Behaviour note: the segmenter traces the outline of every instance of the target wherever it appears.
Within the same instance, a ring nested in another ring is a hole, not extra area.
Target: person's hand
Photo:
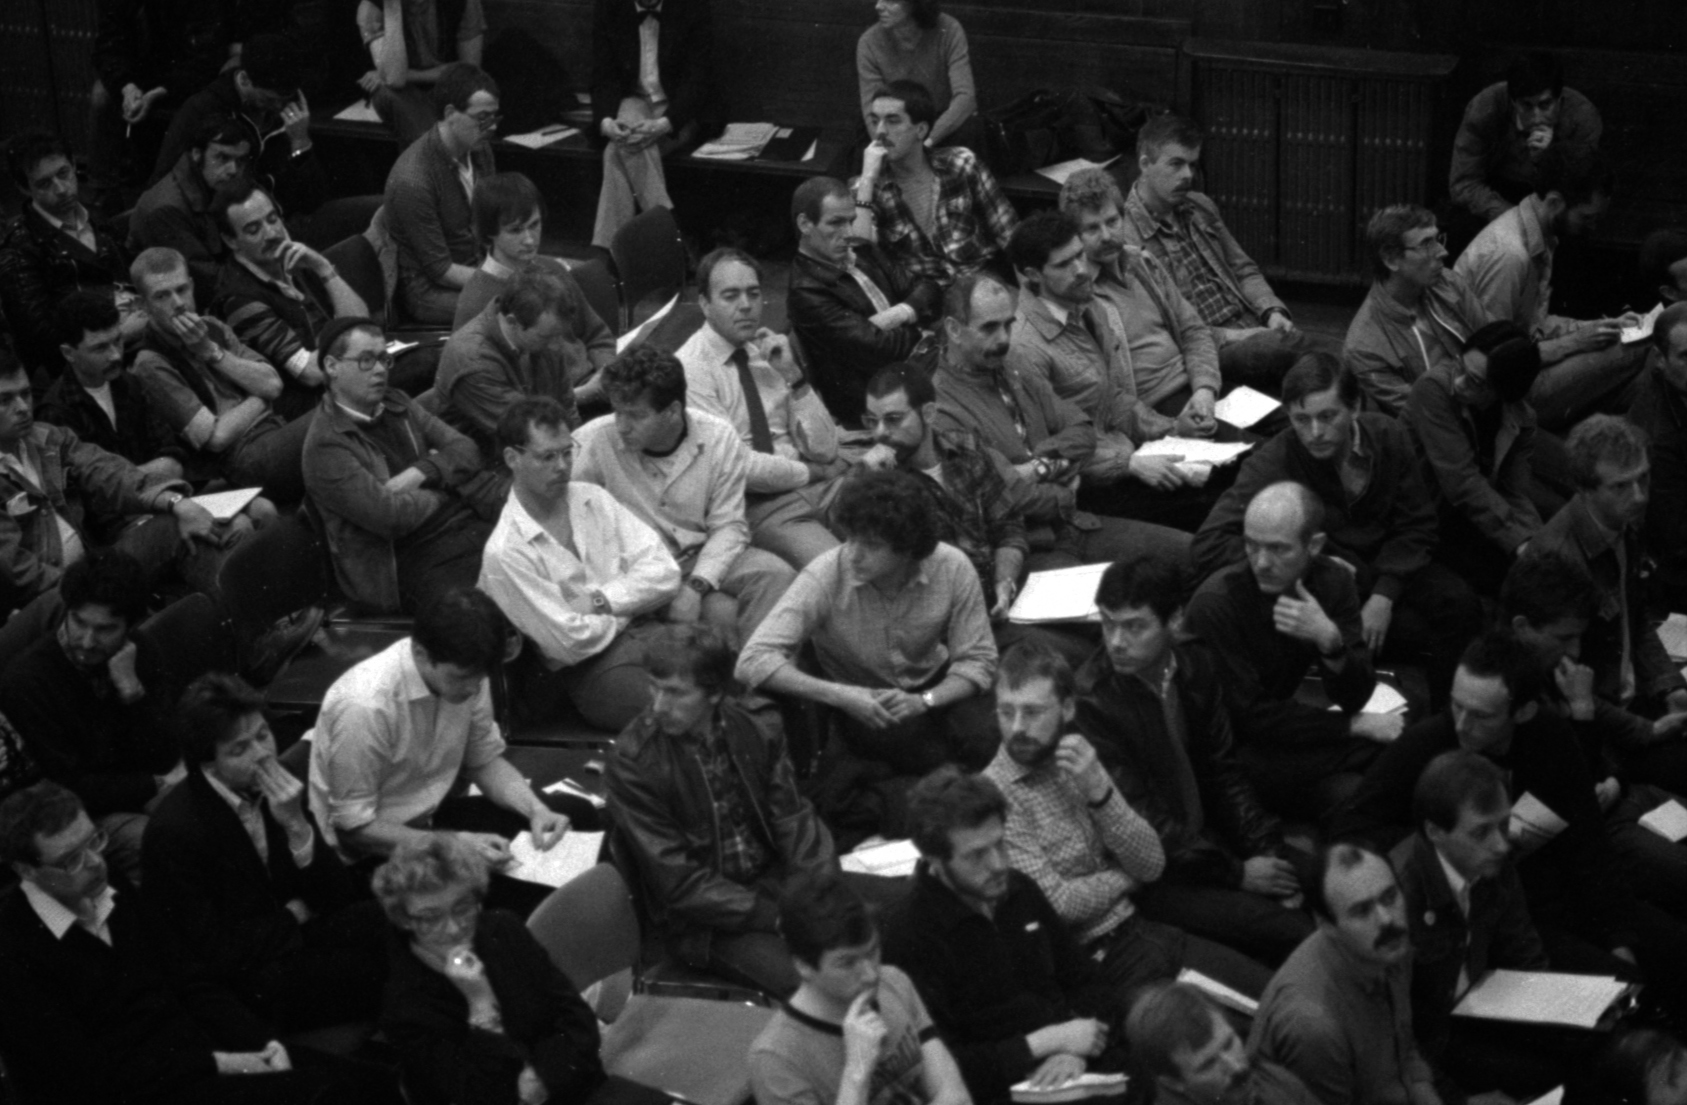
[[[1296,328],[1295,324],[1286,312],[1280,310],[1272,312],[1266,324],[1269,329],[1281,332],[1294,332]]]
[[[304,784],[273,757],[263,761],[255,775],[259,788],[276,820],[291,832],[302,833],[309,823],[303,812]]]
[[[884,689],[876,692],[880,702],[888,712],[894,721],[898,723],[916,718],[929,711],[920,695],[898,689]]]
[[[289,1054],[283,1044],[278,1040],[271,1040],[259,1054],[269,1071],[276,1072],[290,1071],[292,1066]]]
[[[1274,898],[1282,898],[1299,892],[1299,883],[1293,867],[1287,860],[1271,856],[1262,855],[1246,860],[1243,866],[1242,889],[1248,892]]]
[[[876,1065],[887,1028],[880,1014],[874,1007],[875,990],[869,989],[856,996],[846,1011],[842,1026],[845,1050],[844,1065],[845,1071],[860,1076],[869,1076]]]
[[[1386,639],[1392,616],[1393,603],[1391,599],[1374,593],[1364,604],[1361,611],[1361,618],[1363,638],[1373,655],[1379,654]]]
[[[210,337],[209,327],[202,317],[197,313],[185,311],[170,317],[170,326],[187,349],[200,358],[207,358],[214,354],[217,347]]]
[[[1622,326],[1616,319],[1602,319],[1588,322],[1566,336],[1572,353],[1595,352],[1609,347],[1620,340]]]
[[[545,806],[541,803],[540,807],[532,812],[529,821],[529,826],[535,849],[539,851],[547,851],[558,843],[568,831],[570,824],[568,817]]]
[[[142,94],[138,103],[132,112],[128,110],[124,110],[124,119],[126,123],[132,125],[148,118],[155,104],[167,94],[167,89],[161,85],[151,89]]]
[[[1614,320],[1621,329],[1633,329],[1639,327],[1642,323],[1642,318],[1638,313],[1631,311],[1626,311]]]
[[[1561,657],[1553,672],[1554,680],[1572,715],[1579,720],[1591,720],[1595,706],[1595,674],[1592,668],[1566,655]]]
[[[1677,689],[1668,693],[1665,700],[1666,710],[1671,713],[1678,713],[1687,712],[1687,689]]]
[[[867,688],[854,686],[840,687],[838,706],[857,721],[871,729],[881,730],[895,723],[896,719],[880,699],[877,693]]]
[[[291,273],[301,266],[325,281],[335,267],[325,256],[302,242],[295,240],[288,240],[282,244],[277,256],[286,272]]]
[[[1611,807],[1621,796],[1621,784],[1615,776],[1610,776],[1595,784],[1595,793],[1601,812],[1608,812]]]
[[[1057,1053],[1046,1058],[1032,1071],[1027,1080],[1033,1089],[1046,1090],[1057,1088],[1085,1073],[1087,1065],[1085,1059],[1079,1056],[1067,1053]]]
[[[315,915],[308,904],[299,898],[293,898],[284,903],[284,907],[293,916],[297,923],[302,925],[308,923]]]
[[[424,485],[427,475],[414,465],[392,476],[383,485],[385,490],[390,493],[399,494],[419,489]]]
[[[1107,796],[1112,789],[1112,782],[1100,761],[1092,744],[1080,734],[1070,733],[1060,738],[1055,749],[1054,760],[1057,768],[1065,772],[1078,786],[1086,801],[1093,804]]]
[[[518,1073],[517,1089],[518,1099],[521,1105],[541,1105],[549,1099],[548,1090],[531,1065],[527,1065]]]
[[[1146,456],[1136,453],[1130,457],[1129,470],[1132,476],[1154,489],[1166,491],[1176,490],[1189,482],[1188,476],[1175,466],[1184,459],[1181,455],[1166,455]]]
[[[863,151],[862,179],[876,182],[888,152],[887,148],[875,141],[869,144]]]
[[[497,1009],[496,997],[491,987],[483,962],[470,946],[464,945],[450,949],[443,957],[442,972],[466,998],[471,1008],[471,1015],[478,1011],[490,1013]]]
[[[794,387],[803,380],[803,372],[791,350],[789,336],[762,327],[755,335],[754,344],[768,364],[778,372],[788,386]]]
[[[600,132],[611,141],[620,144],[626,144],[633,136],[633,132],[627,125],[616,119],[605,118],[600,122]]]
[[[1350,719],[1350,735],[1388,744],[1397,739],[1403,731],[1406,717],[1400,713],[1358,713]]]
[[[690,586],[682,586],[677,594],[667,607],[667,621],[680,624],[692,624],[697,622],[701,616],[702,596]]]
[[[385,85],[377,69],[372,69],[359,77],[357,82],[361,89],[369,96],[374,95]]]
[[[1637,965],[1637,959],[1634,952],[1628,946],[1618,946],[1611,949],[1611,954],[1617,958],[1631,965]]]
[[[1074,1056],[1093,1057],[1100,1054],[1106,1047],[1109,1031],[1105,1023],[1093,1018],[1078,1018],[1057,1026],[1061,1044],[1057,1050]]]
[[[120,695],[127,701],[143,696],[144,690],[136,670],[138,651],[135,640],[130,639],[106,663],[107,672]]]
[[[1195,391],[1178,416],[1175,431],[1180,436],[1208,437],[1216,433],[1215,398],[1213,392],[1206,387]]]
[[[169,771],[162,775],[154,777],[160,793],[168,790],[185,779],[187,773],[185,765],[179,760]]]
[[[135,84],[131,82],[124,85],[121,91],[121,113],[126,122],[136,122],[133,116],[139,110],[144,92]]]
[[[882,311],[877,312],[869,317],[869,323],[881,331],[890,331],[915,321],[918,315],[906,304],[896,304]]]
[[[309,128],[311,115],[305,94],[302,89],[298,93],[298,101],[282,105],[280,113],[282,125],[295,151],[309,147],[311,143]]]
[[[215,545],[221,544],[217,531],[217,521],[207,509],[185,495],[170,508],[175,518],[179,537],[184,544],[196,540]]]
[[[1342,647],[1342,637],[1339,629],[1326,613],[1317,599],[1308,592],[1302,580],[1296,580],[1292,593],[1286,592],[1280,595],[1273,606],[1273,622],[1277,632],[1311,645],[1322,654],[1332,653]]]
[[[494,869],[500,869],[508,865],[513,859],[507,840],[497,834],[474,832],[458,832],[457,836],[464,842],[477,849]]]
[[[1525,140],[1527,149],[1531,156],[1537,157],[1549,148],[1554,136],[1554,127],[1543,124],[1530,127]]]
[[[1016,580],[1003,578],[995,583],[995,602],[989,612],[989,616],[992,621],[1001,621],[1006,619],[1018,593],[1018,586]]]

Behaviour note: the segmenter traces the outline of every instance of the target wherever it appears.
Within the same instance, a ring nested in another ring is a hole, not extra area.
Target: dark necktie
[[[735,365],[747,408],[750,426],[751,443],[755,451],[770,454],[774,451],[771,430],[759,391],[750,370],[747,349],[740,347],[735,349],[729,358]]]

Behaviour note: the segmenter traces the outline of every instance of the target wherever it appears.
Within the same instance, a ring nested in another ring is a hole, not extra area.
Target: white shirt
[[[83,385],[83,390],[93,399],[105,415],[114,429],[116,428],[116,413],[110,383],[105,383],[96,388],[89,388]]]
[[[78,914],[30,881],[22,881],[21,888],[29,904],[55,939],[62,940],[72,926],[79,925],[110,947],[112,941],[108,920],[115,906],[116,891],[108,885],[98,897],[94,899],[92,924],[85,924]]]
[[[35,211],[54,228],[76,239],[91,251],[97,250],[97,241],[87,210],[79,204],[77,209],[81,216],[80,224],[73,228],[71,224],[54,216],[32,202]]]
[[[649,100],[653,108],[660,108],[668,102],[660,81],[658,58],[660,20],[652,18],[644,18],[644,10],[640,9],[638,13],[640,20],[639,32],[640,44],[639,84],[644,96]],[[659,2],[650,10],[660,12],[662,6]]]
[[[1462,913],[1468,922],[1470,911],[1470,882],[1463,877],[1437,848],[1435,854]],[[1462,996],[1470,988],[1471,982],[1461,949],[1461,960],[1458,980],[1455,992],[1455,999]]]
[[[637,614],[658,608],[676,596],[681,584],[681,570],[660,536],[601,487],[576,481],[569,486],[567,507],[576,553],[554,537],[511,493],[485,546],[477,587],[491,597],[520,631],[535,642],[552,670],[576,665],[605,650]],[[598,590],[616,613],[595,611],[589,594]]]
[[[430,692],[415,664],[408,636],[349,670],[336,681],[325,696],[313,734],[309,778],[310,808],[330,845],[340,848],[336,833],[380,821],[408,825],[425,824],[449,792],[461,771],[476,770],[501,757],[506,746],[493,715],[489,683],[483,680],[476,695],[465,703],[452,704]]]
[[[737,348],[705,322],[674,354],[685,369],[688,407],[722,418],[735,430],[751,454],[745,489],[752,494],[790,491],[807,485],[810,477],[792,433],[792,390],[782,375],[767,362],[753,342],[745,346],[749,356],[749,370],[759,392],[775,450],[772,454],[755,452],[752,440],[747,399],[736,366],[730,359]]]

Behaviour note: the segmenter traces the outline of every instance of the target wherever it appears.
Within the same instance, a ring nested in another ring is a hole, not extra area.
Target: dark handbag
[[[1066,118],[1073,93],[1050,89],[1036,89],[1021,96],[1002,108],[982,113],[985,136],[984,157],[991,170],[999,176],[1010,176],[1031,171],[1056,160],[1060,146],[1060,129]]]

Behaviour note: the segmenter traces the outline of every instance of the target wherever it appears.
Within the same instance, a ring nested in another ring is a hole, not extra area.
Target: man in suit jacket
[[[850,241],[856,206],[847,185],[833,177],[818,176],[799,184],[792,201],[792,214],[799,237],[788,300],[791,325],[807,357],[810,376],[833,416],[848,425],[858,425],[864,410],[866,383],[878,370],[892,363],[912,358],[928,360],[927,368],[935,367],[935,344],[925,341],[940,306],[940,289],[930,281],[913,279],[905,270],[886,261],[875,244]],[[929,347],[932,355],[921,359],[921,352]]]
[[[376,1016],[381,994],[384,924],[373,902],[348,907],[354,892],[349,872],[316,830],[303,802],[304,785],[277,762],[274,738],[262,713],[263,698],[237,677],[215,671],[200,678],[185,691],[177,716],[188,776],[159,806],[143,838],[143,867],[147,898],[179,972],[223,986],[282,1033]]]
[[[592,244],[608,248],[616,231],[638,212],[656,206],[673,207],[665,186],[661,156],[720,130],[719,110],[713,101],[712,19],[709,0],[596,0],[592,22],[593,38],[592,104],[597,133],[606,140],[603,183]]]

